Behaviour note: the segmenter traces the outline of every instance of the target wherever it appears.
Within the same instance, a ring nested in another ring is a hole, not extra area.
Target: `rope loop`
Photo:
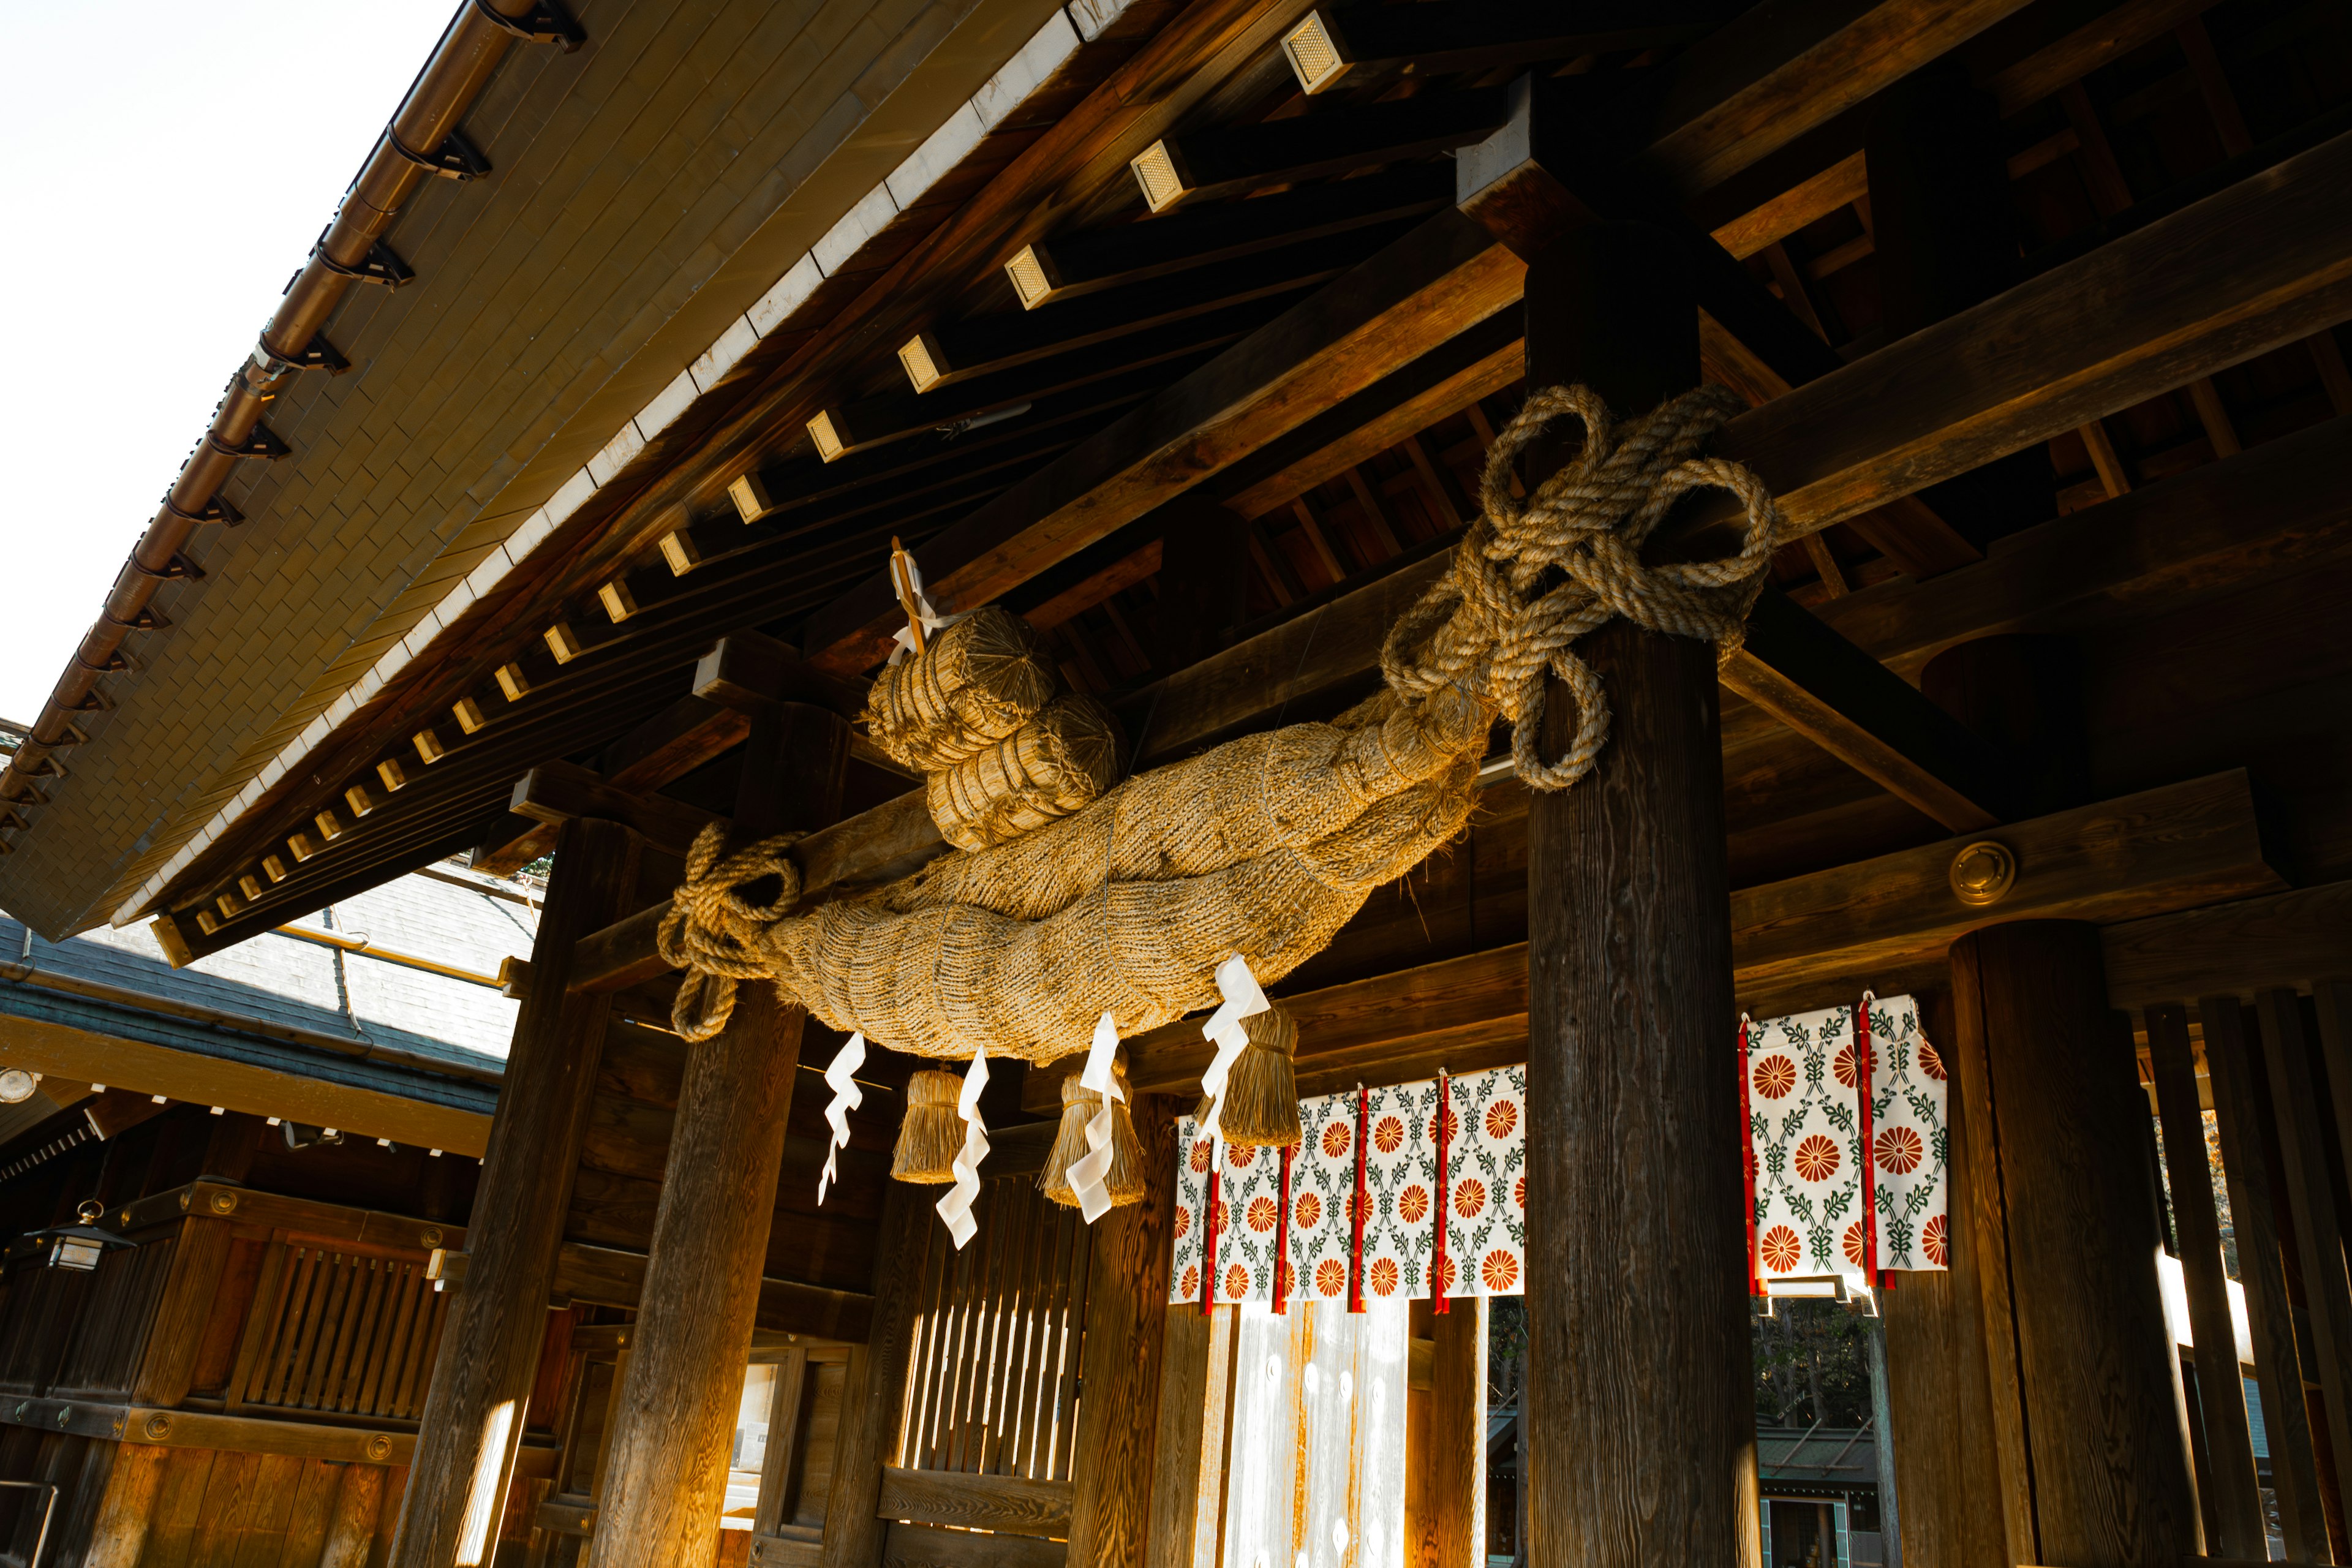
[[[803,835],[793,832],[761,839],[721,859],[726,827],[715,823],[702,828],[688,855],[684,879],[656,931],[657,950],[665,963],[687,970],[673,1004],[672,1027],[689,1042],[706,1041],[723,1030],[730,1017],[738,981],[767,977],[773,963],[761,953],[766,929],[791,914],[801,891],[800,873],[785,851]],[[782,887],[774,903],[751,904],[739,889],[770,875],[779,878]]]
[[[1707,440],[1745,404],[1726,389],[1706,384],[1668,399],[1646,416],[1616,423],[1600,395],[1580,384],[1536,391],[1494,442],[1481,482],[1482,515],[1472,522],[1446,573],[1392,627],[1381,651],[1382,670],[1391,689],[1417,698],[1454,684],[1491,705],[1512,722],[1515,771],[1533,788],[1566,789],[1591,771],[1608,735],[1611,711],[1599,677],[1573,649],[1578,639],[1614,618],[1736,650],[1781,530],[1780,515],[1759,477],[1740,463],[1699,456]],[[1743,542],[1735,553],[1712,561],[1645,564],[1640,551],[1685,495],[1708,488],[1731,493],[1743,510]],[[1509,490],[1514,462],[1554,423],[1572,419],[1583,427],[1579,454],[1520,500]],[[1576,734],[1561,758],[1547,762],[1539,748],[1547,673],[1562,681],[1578,715]]]

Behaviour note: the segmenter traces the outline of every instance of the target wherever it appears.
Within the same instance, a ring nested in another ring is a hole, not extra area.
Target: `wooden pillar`
[[[1716,656],[1711,646],[1613,623],[1579,643],[1609,693],[1613,728],[1594,773],[1569,790],[1536,795],[1529,813],[1528,1316],[1529,1522],[1537,1567],[1645,1568],[1655,1563],[1754,1563],[1757,1551],[1755,1458],[1737,1086],[1729,1063],[1735,1034]],[[1607,224],[1564,236],[1530,263],[1525,294],[1529,386],[1584,381],[1622,415],[1641,413],[1699,381],[1696,316],[1685,262],[1669,236],[1640,226]],[[1547,702],[1545,749],[1557,756],[1574,730],[1572,705],[1556,682]]]
[[[564,988],[576,941],[631,912],[641,841],[621,825],[583,819],[566,823],[559,833],[552,875],[531,957],[531,981],[518,1017],[467,1235],[468,1270],[449,1308],[388,1561],[390,1568],[473,1568],[490,1560],[537,1367],[563,1223],[593,1094],[610,1002],[604,994],[572,994]]]
[[[622,1383],[596,1524],[587,1552],[588,1568],[698,1568],[714,1561],[730,1454],[749,1355],[805,1013],[768,981],[740,983],[729,1024],[717,1037],[688,1046],[629,1360]],[[826,826],[836,816],[848,752],[847,724],[830,711],[802,704],[782,704],[755,715],[745,748],[734,819],[737,847],[786,829]]]
[[[2145,1100],[2130,1052],[2108,1009],[2097,928],[2079,921],[2017,921],[1969,933],[1950,950],[1958,1032],[1969,1116],[1986,1119],[1971,1131],[1972,1152],[1990,1157],[1972,1176],[1977,1222],[1996,1195],[2006,1268],[2005,1293],[1985,1270],[1987,1333],[2010,1335],[2013,1361],[2030,1544],[2014,1561],[2095,1568],[2175,1563],[2199,1550],[2200,1531],[2175,1384],[2177,1362],[2162,1311],[2156,1265],[2158,1238]],[[2003,1465],[2014,1507],[2016,1462]],[[1990,1252],[1986,1221],[1975,1240]]]
[[[1410,1511],[1404,1561],[1407,1568],[1465,1568],[1485,1563],[1486,1437],[1488,1302],[1484,1297],[1454,1300],[1448,1313],[1428,1317],[1433,1343],[1427,1405],[1426,1448],[1412,1461],[1427,1503],[1414,1531]]]
[[[854,1348],[845,1371],[822,1545],[822,1568],[874,1568],[883,1558],[885,1522],[877,1517],[883,1468],[896,1460],[901,1403],[911,1348],[929,1226],[940,1224],[933,1213],[936,1188],[890,1181],[877,1237],[873,1309],[867,1344]]]
[[[137,1568],[144,1554],[170,1450],[159,1446],[131,1443],[107,1444],[112,1454],[81,1561],[84,1568]]]
[[[1158,1408],[1165,1343],[1176,1164],[1172,1102],[1160,1096],[1140,1096],[1132,1110],[1145,1170],[1154,1173],[1140,1203],[1113,1209],[1094,1225],[1081,1376],[1086,1396],[1081,1405],[1072,1477],[1074,1490],[1066,1560],[1069,1568],[1139,1568],[1147,1555],[1155,1457],[1156,1424],[1143,1415]]]
[[[2207,1543],[2211,1555],[2259,1561],[2268,1555],[2216,1209],[2186,1010],[2175,1003],[2147,1008],[2147,1031],[2164,1134],[2164,1150],[2192,1332],[2197,1376],[2198,1407],[2207,1457],[2204,1494],[2216,1538]]]
[[[345,1466],[340,1479],[333,1507],[317,1568],[366,1568],[376,1532],[387,1474],[383,1467],[353,1463]]]
[[[2216,1123],[2247,1309],[2263,1419],[2287,1561],[2302,1563],[2325,1560],[2328,1537],[2303,1373],[2297,1355],[2294,1314],[2285,1278],[2283,1226],[2274,1206],[2277,1182],[2254,1079],[2254,1047],[2247,1038],[2243,1009],[2235,994],[2202,996],[2198,1003]]]

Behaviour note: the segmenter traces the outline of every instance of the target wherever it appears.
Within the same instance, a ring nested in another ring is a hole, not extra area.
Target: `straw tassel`
[[[1087,1126],[1102,1107],[1104,1096],[1085,1087],[1076,1073],[1064,1077],[1060,1087],[1062,1108],[1056,1137],[1040,1179],[1040,1190],[1053,1202],[1069,1207],[1082,1206],[1069,1177],[1069,1167],[1090,1152]],[[1130,1113],[1131,1092],[1123,1063],[1113,1069],[1119,1095],[1112,1103],[1112,1163],[1104,1183],[1113,1206],[1139,1203],[1146,1189],[1142,1154]]]
[[[958,1074],[925,1069],[912,1074],[908,1086],[908,1106],[898,1139],[891,1174],[894,1179],[915,1184],[948,1184],[957,1179],[952,1165],[965,1141],[966,1127],[958,1107],[962,1080]]]
[[[1233,1063],[1223,1088],[1220,1131],[1225,1142],[1241,1147],[1281,1147],[1297,1144],[1303,1136],[1294,1060],[1298,1031],[1294,1017],[1278,1005],[1266,1012],[1243,1017],[1239,1025],[1248,1038],[1247,1047]],[[1204,1097],[1196,1114],[1203,1122],[1208,1118],[1210,1102]]]

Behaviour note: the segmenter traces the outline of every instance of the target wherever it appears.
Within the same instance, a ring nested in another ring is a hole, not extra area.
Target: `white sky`
[[[0,0],[0,462],[8,476],[0,518],[0,717],[32,722],[121,563],[208,419],[210,409],[461,0],[112,0],[102,7],[71,0]]]

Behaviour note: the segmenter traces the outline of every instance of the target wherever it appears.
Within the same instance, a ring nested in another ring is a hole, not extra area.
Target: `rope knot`
[[[657,952],[666,964],[687,970],[673,1004],[672,1026],[680,1036],[692,1043],[709,1039],[724,1028],[731,1015],[737,982],[771,976],[774,964],[764,953],[762,939],[768,927],[791,914],[802,890],[799,871],[785,851],[803,836],[793,832],[761,840],[720,859],[726,828],[714,823],[703,828],[688,852],[684,879],[656,930]],[[782,884],[773,903],[754,905],[741,895],[740,889],[772,875]]]
[[[1607,736],[1611,713],[1598,677],[1572,648],[1578,639],[1616,616],[1654,630],[1737,647],[1781,528],[1777,508],[1755,473],[1738,463],[1698,456],[1705,443],[1744,404],[1726,389],[1705,384],[1667,400],[1646,416],[1617,424],[1599,395],[1582,385],[1549,387],[1534,393],[1491,447],[1481,486],[1482,512],[1455,551],[1449,570],[1391,629],[1381,654],[1387,683],[1402,694],[1424,697],[1449,684],[1468,691],[1512,721],[1515,771],[1533,788],[1565,789],[1590,772]],[[1647,565],[1640,551],[1684,495],[1703,488],[1727,490],[1743,508],[1745,534],[1738,552],[1715,561]],[[1514,460],[1554,421],[1573,418],[1585,431],[1580,454],[1521,500],[1510,491]],[[1563,681],[1578,709],[1578,733],[1561,759],[1547,763],[1538,752],[1547,672]]]

